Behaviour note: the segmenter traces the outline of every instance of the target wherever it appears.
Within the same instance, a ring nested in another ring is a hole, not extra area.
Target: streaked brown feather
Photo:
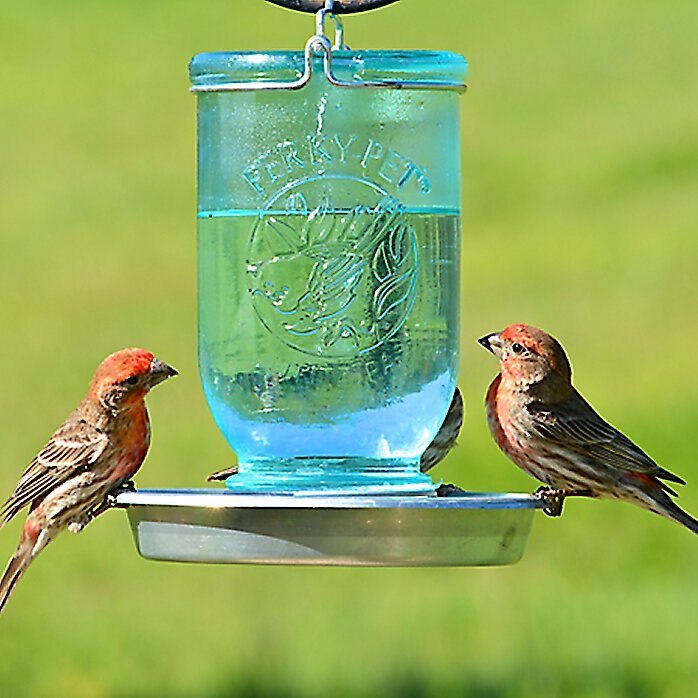
[[[21,555],[19,550],[12,559],[11,559],[0,580],[0,611],[1,611],[18,582],[26,570],[31,558]]]
[[[420,470],[425,473],[443,460],[456,444],[463,423],[464,411],[464,405],[462,395],[457,386],[444,421],[436,435],[423,454],[420,463]]]
[[[530,403],[527,407],[527,411],[533,418],[534,429],[539,436],[585,456],[628,471],[642,473],[681,484],[686,484],[684,480],[658,465],[652,458],[621,432],[601,418],[576,390],[573,395],[563,402],[545,405],[538,403]]]
[[[60,427],[31,463],[20,479],[14,491],[0,509],[3,525],[12,518],[23,508],[35,500],[40,499],[67,480],[79,470],[93,464],[104,451],[108,443],[108,435],[77,416],[70,419]]]

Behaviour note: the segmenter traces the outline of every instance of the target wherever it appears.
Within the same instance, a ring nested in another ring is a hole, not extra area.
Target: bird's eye
[[[139,382],[139,377],[137,376],[132,376],[128,378],[127,378],[125,382],[126,384],[131,385],[135,385]]]
[[[518,343],[514,343],[512,346],[512,351],[516,354],[521,354],[525,351],[525,347],[522,344]]]

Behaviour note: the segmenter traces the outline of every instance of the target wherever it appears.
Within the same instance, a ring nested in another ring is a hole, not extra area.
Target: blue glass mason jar
[[[441,426],[455,388],[459,339],[460,200],[459,94],[467,69],[464,57],[446,52],[324,50],[310,42],[305,52],[200,53],[190,63],[190,75],[198,100],[198,155],[199,363],[204,392],[217,425],[237,455],[239,472],[227,481],[228,488],[242,492],[313,493],[434,493],[434,483],[418,469],[420,457]]]

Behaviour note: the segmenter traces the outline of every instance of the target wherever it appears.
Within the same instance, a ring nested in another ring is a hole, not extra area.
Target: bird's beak
[[[499,356],[499,351],[502,347],[502,343],[500,333],[492,333],[482,337],[477,340],[482,346],[494,354]]]
[[[150,368],[150,381],[151,387],[171,377],[178,375],[178,372],[172,367],[156,358],[154,358],[151,363]]]

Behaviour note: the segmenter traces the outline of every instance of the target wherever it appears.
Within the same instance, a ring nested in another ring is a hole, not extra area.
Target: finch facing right
[[[663,468],[628,438],[601,418],[572,385],[570,364],[562,347],[556,339],[537,328],[520,323],[481,338],[477,341],[494,354],[500,361],[500,372],[489,387],[486,397],[487,416],[491,433],[498,446],[520,468],[548,486],[541,491],[555,502],[554,513],[559,515],[564,496],[575,495],[610,498],[630,502],[682,524],[698,535],[698,521],[675,504],[669,495],[678,496],[664,481],[685,484],[684,480]]]
[[[110,355],[97,368],[84,399],[35,457],[20,479],[14,491],[0,508],[0,528],[27,506],[29,511],[17,549],[0,580],[0,611],[33,560],[56,535],[66,528],[76,533],[109,507],[109,497],[126,485],[139,469],[147,453],[150,442],[150,424],[145,402],[146,394],[156,385],[177,374],[176,370],[142,349],[128,348]]]

